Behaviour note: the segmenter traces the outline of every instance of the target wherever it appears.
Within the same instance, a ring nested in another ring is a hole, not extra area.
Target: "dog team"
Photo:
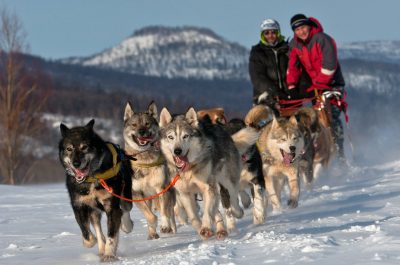
[[[66,171],[66,182],[74,214],[81,231],[84,247],[93,247],[97,242],[101,261],[115,260],[120,229],[128,234],[134,227],[129,213],[132,208],[132,202],[142,211],[147,221],[148,239],[158,239],[157,226],[161,233],[177,233],[176,217],[181,224],[190,223],[203,240],[213,236],[217,239],[223,239],[231,232],[236,230],[236,220],[245,215],[242,206],[247,209],[253,201],[253,224],[264,224],[268,203],[274,211],[281,211],[281,195],[285,182],[289,188],[288,208],[298,207],[301,179],[307,185],[311,185],[323,166],[327,166],[335,150],[330,130],[321,124],[317,111],[310,107],[303,107],[289,117],[275,117],[272,110],[264,105],[257,105],[250,110],[244,119],[233,119],[228,122],[221,107],[196,112],[192,107],[182,114],[171,114],[166,107],[159,114],[155,103],[151,102],[146,111],[139,112],[130,102],[125,105],[123,134],[124,148],[103,140],[94,130],[94,119],[84,126],[69,128],[63,124],[59,125],[62,138],[59,144],[59,158]],[[107,215],[107,235],[103,234],[101,226],[101,212]],[[251,198],[245,190],[251,189]],[[95,236],[91,231],[90,224],[95,232]],[[199,197],[203,203],[199,207]],[[155,211],[159,211],[159,221]]]

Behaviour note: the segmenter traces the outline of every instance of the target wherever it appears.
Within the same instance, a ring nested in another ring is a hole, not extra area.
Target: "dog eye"
[[[81,146],[81,150],[83,151],[87,151],[88,149],[88,145],[85,144]]]
[[[132,126],[135,127],[138,125],[136,123],[132,123]]]
[[[173,140],[174,138],[171,134],[170,136],[169,134],[168,139]]]
[[[72,152],[73,150],[74,149],[70,146],[69,146],[65,149],[69,152]]]
[[[189,137],[188,133],[187,135],[186,133],[184,136],[183,134],[183,139],[185,139]]]

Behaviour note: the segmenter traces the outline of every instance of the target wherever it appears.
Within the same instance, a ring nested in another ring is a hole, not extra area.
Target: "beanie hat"
[[[291,27],[293,31],[297,28],[304,25],[310,25],[313,23],[303,14],[297,14],[293,16],[290,21]]]
[[[263,20],[260,26],[261,32],[265,31],[266,30],[275,30],[279,32],[280,32],[280,26],[278,22],[276,20],[272,19],[266,19],[264,20]]]

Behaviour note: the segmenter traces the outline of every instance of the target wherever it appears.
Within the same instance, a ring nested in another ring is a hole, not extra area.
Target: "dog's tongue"
[[[295,154],[293,153],[287,153],[283,151],[282,154],[283,152],[283,163],[286,165],[290,165],[290,162],[291,164],[293,160],[295,156]]]
[[[151,137],[138,137],[137,139],[140,145],[144,145],[143,146],[148,144],[152,139]]]
[[[178,169],[183,172],[188,170],[189,168],[189,164],[186,156],[175,156],[174,158],[175,164]]]
[[[83,182],[86,178],[88,172],[87,172],[88,170],[83,171],[78,169],[73,170],[75,171],[75,178],[79,184],[80,183]]]

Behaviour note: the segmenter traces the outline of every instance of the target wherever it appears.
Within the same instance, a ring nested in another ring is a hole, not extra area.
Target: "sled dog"
[[[166,165],[166,161],[160,149],[160,129],[158,123],[158,114],[156,104],[151,101],[146,112],[134,112],[132,105],[128,102],[125,107],[124,118],[124,126],[123,135],[127,154],[134,156],[137,161],[131,161],[131,165],[134,172],[132,179],[132,195],[135,200],[140,200],[146,197],[159,193],[166,188],[170,181],[168,169]],[[147,221],[148,229],[148,239],[153,239],[160,238],[156,231],[157,225],[157,217],[152,210],[152,204],[158,200],[160,210],[161,224],[160,229],[161,233],[176,233],[176,228],[175,217],[173,209],[175,204],[175,190],[172,188],[157,198],[147,201],[135,202],[135,204],[143,213]]]
[[[318,114],[314,108],[310,107],[302,107],[294,113],[299,125],[299,128],[302,132],[304,136],[304,145],[305,145],[302,156],[300,160],[299,167],[299,177],[303,178],[303,183],[310,189],[314,179],[314,161],[315,157],[314,138],[317,132],[318,128]]]
[[[257,105],[253,107],[252,107],[246,115],[244,121],[246,126],[255,127],[253,128],[259,129],[263,128],[265,126],[271,121],[272,121],[274,115],[272,110],[268,107],[264,105]]]
[[[204,119],[207,114],[211,120],[213,124],[219,123],[220,124],[226,124],[227,120],[225,114],[224,109],[219,107],[220,108],[214,108],[201,110],[197,111],[198,119],[200,120]]]
[[[97,242],[101,261],[108,261],[115,260],[119,236],[119,228],[126,232],[131,232],[133,225],[128,212],[132,209],[132,203],[122,201],[108,192],[99,184],[99,180],[105,181],[108,186],[112,188],[113,192],[120,196],[131,197],[131,180],[132,172],[128,163],[124,157],[123,152],[118,146],[103,141],[93,130],[94,120],[91,120],[86,126],[70,128],[61,123],[60,128],[62,138],[59,143],[59,158],[66,172],[66,184],[70,198],[70,202],[77,222],[81,230],[83,239],[83,245],[86,247],[93,247]],[[107,218],[107,237],[104,236],[101,227],[101,211],[106,212]],[[96,233],[97,238],[95,237],[90,228],[91,223]],[[123,218],[121,226],[121,217]]]
[[[248,149],[245,153],[241,154],[241,159],[242,167],[240,177],[240,190],[239,192],[242,204],[244,208],[250,208],[251,200],[245,189],[250,187],[253,199],[253,224],[260,224],[264,223],[265,219],[265,209],[264,190],[265,184],[262,169],[262,162],[260,154],[255,144]],[[246,127],[246,126],[243,120],[237,118],[233,118],[227,123],[225,128],[231,136],[232,135]]]
[[[313,158],[313,171],[312,178],[309,179],[309,183],[317,179],[322,169],[328,167],[332,158],[336,150],[332,135],[330,128],[322,124],[326,123],[321,121],[318,111],[310,107],[306,107],[308,108],[303,108],[297,111],[296,115],[299,119],[299,123],[309,130],[309,133],[311,133],[312,143],[312,148],[314,153]]]
[[[263,171],[265,180],[265,184],[269,200],[272,204],[273,210],[279,212],[281,208],[280,198],[282,189],[284,184],[287,180],[290,192],[290,198],[288,201],[288,207],[295,208],[298,204],[299,194],[298,171],[301,155],[304,151],[305,143],[304,134],[300,128],[295,116],[291,116],[289,119],[285,118],[273,118],[272,122],[262,129],[257,145],[261,154],[263,163]]]
[[[221,201],[228,219],[228,231],[235,230],[234,217],[241,218],[244,212],[239,205],[238,197],[240,173],[240,159],[239,152],[243,152],[256,142],[258,135],[254,130],[241,131],[231,137],[219,124],[213,124],[207,115],[204,120],[199,121],[195,111],[192,107],[183,115],[172,116],[165,107],[160,113],[161,141],[161,148],[167,160],[170,171],[174,174],[180,174],[180,179],[175,185],[178,197],[184,207],[193,227],[197,230],[202,239],[207,239],[214,235],[212,224],[216,224],[216,239],[223,239],[227,234],[222,217],[218,210],[219,198],[218,185],[220,189]],[[204,203],[202,222],[201,223],[196,208],[195,193],[201,193]]]

